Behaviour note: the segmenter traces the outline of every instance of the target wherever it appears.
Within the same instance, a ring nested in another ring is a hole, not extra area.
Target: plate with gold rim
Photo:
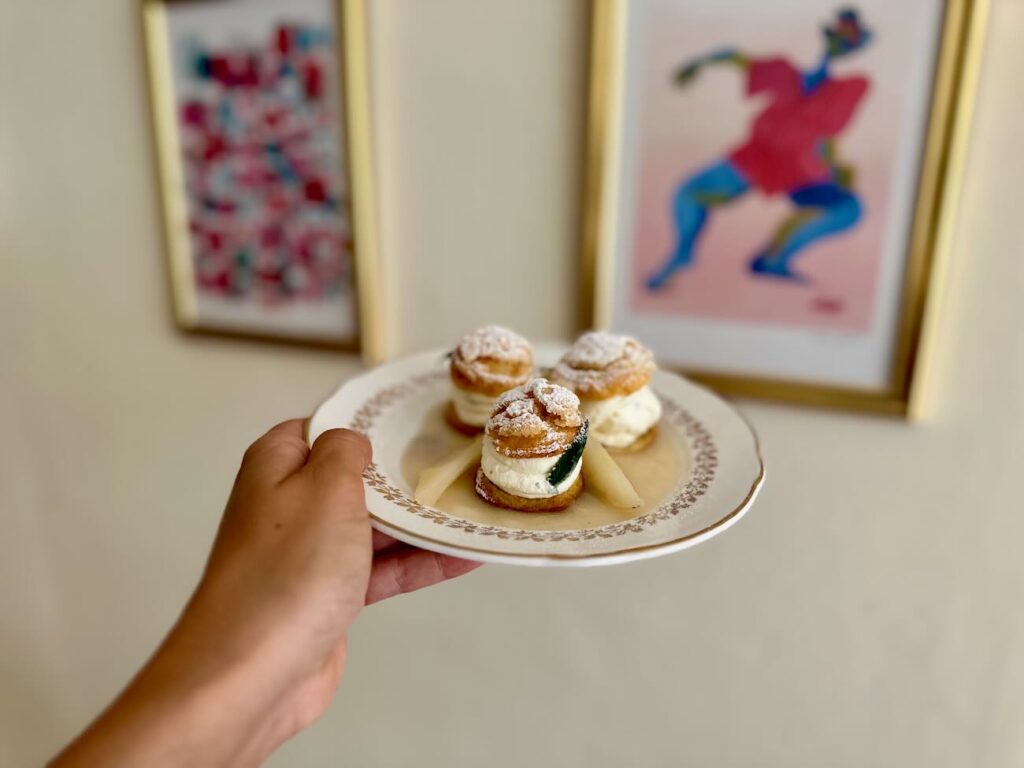
[[[518,565],[576,567],[616,564],[669,554],[695,546],[729,529],[752,507],[766,476],[756,434],[737,410],[712,392],[676,374],[659,369],[649,383],[664,409],[652,443],[639,451],[612,454],[643,500],[637,509],[615,509],[585,487],[583,493],[566,511],[554,513],[518,512],[493,507],[474,494],[473,471],[458,479],[432,506],[417,502],[413,495],[420,471],[467,445],[470,439],[450,429],[443,416],[451,391],[445,350],[435,350],[392,361],[346,382],[316,409],[307,426],[309,442],[331,428],[351,428],[366,434],[373,447],[373,461],[365,472],[366,500],[373,527],[413,546],[473,560]],[[534,349],[540,370],[556,361],[565,347],[545,344]]]

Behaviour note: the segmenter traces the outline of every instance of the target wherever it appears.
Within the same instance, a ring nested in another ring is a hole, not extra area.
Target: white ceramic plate
[[[365,433],[373,444],[374,460],[366,472],[367,504],[375,528],[399,540],[434,551],[480,561],[539,566],[585,566],[614,564],[669,554],[705,541],[734,525],[753,504],[765,477],[756,437],[748,424],[731,406],[707,390],[675,374],[657,370],[650,385],[665,407],[659,430],[671,429],[686,458],[671,490],[644,514],[593,527],[542,531],[529,526],[530,515],[523,514],[522,528],[509,527],[507,512],[499,525],[456,517],[444,511],[419,504],[412,498],[415,481],[403,477],[402,458],[411,442],[417,438],[425,415],[447,402],[451,387],[442,349],[405,358],[377,368],[346,383],[317,409],[309,421],[308,436],[311,443],[326,430],[345,426]],[[554,345],[535,349],[538,365],[552,365],[563,349]]]

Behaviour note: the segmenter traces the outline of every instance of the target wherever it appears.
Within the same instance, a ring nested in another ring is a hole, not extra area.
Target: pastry
[[[564,510],[580,493],[583,485],[581,470],[583,451],[587,442],[588,426],[580,411],[580,399],[570,391],[540,377],[501,395],[486,425],[480,464],[476,479],[476,491],[485,500],[498,506],[526,512],[548,512]]]
[[[533,371],[532,349],[528,341],[520,335],[499,326],[485,326],[463,337],[452,352],[450,358],[450,373],[453,386],[452,396],[445,415],[450,425],[459,431],[471,435],[482,432],[499,396],[505,392],[528,381]]]
[[[647,385],[656,366],[652,351],[632,337],[604,332],[588,332],[579,338],[560,360],[550,374],[552,381],[573,391],[580,398],[582,415],[590,422],[590,435],[607,448],[625,450],[640,450],[652,440],[662,413],[662,404]]]

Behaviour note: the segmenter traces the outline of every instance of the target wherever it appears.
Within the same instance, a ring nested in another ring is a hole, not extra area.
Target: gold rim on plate
[[[648,513],[631,519],[598,526],[555,531],[540,531],[489,525],[464,519],[435,508],[419,504],[403,489],[396,486],[375,461],[366,471],[367,488],[380,500],[396,506],[405,512],[465,535],[481,538],[486,536],[532,544],[590,541],[640,533],[693,507],[712,485],[718,465],[717,446],[708,428],[675,398],[659,392],[669,420],[690,449],[692,464],[688,474],[663,501]],[[741,501],[711,523],[701,528],[667,540],[597,552],[516,552],[440,538],[428,533],[420,533],[371,511],[370,518],[375,527],[409,543],[441,548],[451,553],[464,553],[471,559],[475,555],[514,562],[539,564],[552,561],[579,563],[610,561],[632,556],[655,556],[657,552],[686,548],[686,543],[708,539],[737,521],[749,508],[763,485],[765,473],[759,438],[747,419],[730,407],[729,412],[737,417],[749,434],[756,459],[756,472]],[[372,435],[380,417],[399,401],[447,378],[447,371],[437,367],[424,371],[414,365],[395,383],[375,389],[344,415],[336,417],[337,424]],[[321,404],[306,425],[307,441],[312,435],[313,423],[327,406],[357,381],[380,373],[371,372],[348,383]],[[721,404],[720,399],[705,388],[689,381],[685,383]],[[429,353],[420,357],[427,361],[435,360]]]

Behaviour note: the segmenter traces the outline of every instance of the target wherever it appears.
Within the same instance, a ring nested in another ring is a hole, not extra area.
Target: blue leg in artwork
[[[821,184],[802,188],[791,193],[790,197],[797,207],[797,211],[781,224],[771,242],[751,263],[750,270],[755,274],[764,275],[802,282],[804,278],[792,270],[791,265],[794,258],[814,243],[854,227],[863,218],[863,207],[859,199],[849,190],[834,184]]]
[[[720,161],[698,172],[678,188],[673,201],[673,216],[676,228],[677,239],[675,248],[658,271],[648,279],[646,285],[649,290],[657,290],[664,286],[671,277],[691,264],[694,258],[694,249],[705,226],[710,208],[730,202],[750,190],[750,184],[729,161]]]

